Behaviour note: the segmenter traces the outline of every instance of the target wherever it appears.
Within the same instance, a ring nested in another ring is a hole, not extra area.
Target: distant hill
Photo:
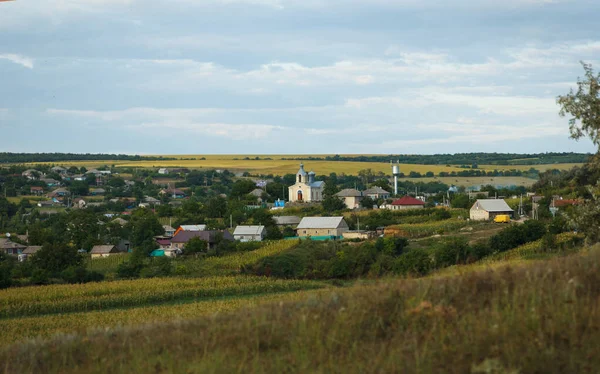
[[[136,155],[114,154],[92,154],[88,153],[84,154],[68,153],[16,153],[0,152],[0,163],[22,163],[45,162],[78,161],[114,160],[135,161],[145,160],[149,161],[158,160],[176,160],[175,158],[171,158],[159,156],[144,156]]]
[[[291,160],[312,160],[335,161],[374,162],[389,162],[391,160],[406,164],[443,165],[471,165],[475,164],[494,165],[533,165],[563,163],[585,163],[592,154],[586,153],[575,153],[571,152],[553,153],[524,154],[506,153],[471,153],[449,154],[421,155],[387,155],[349,156],[338,155],[321,157],[301,156],[290,158],[281,158]]]

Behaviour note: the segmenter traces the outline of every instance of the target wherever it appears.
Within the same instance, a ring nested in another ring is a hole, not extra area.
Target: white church
[[[300,168],[296,175],[296,183],[289,187],[289,202],[317,202],[323,200],[323,192],[325,184],[323,181],[314,181],[315,173],[312,171],[308,173],[304,170],[304,165],[300,163]]]

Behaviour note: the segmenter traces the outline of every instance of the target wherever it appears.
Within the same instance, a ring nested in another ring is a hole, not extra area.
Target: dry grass
[[[460,276],[405,280],[391,280],[308,296],[304,301],[282,302],[254,309],[191,320],[154,324],[142,327],[121,328],[16,344],[0,352],[3,371],[7,373],[66,373],[75,372],[98,373],[180,373],[251,372],[256,373],[289,372],[340,373],[566,373],[595,372],[600,365],[597,349],[600,343],[600,251],[588,254],[530,263],[526,265],[489,268]]]

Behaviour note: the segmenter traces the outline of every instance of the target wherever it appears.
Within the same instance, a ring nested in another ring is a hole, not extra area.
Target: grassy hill
[[[148,318],[149,324],[88,331],[43,340],[39,339],[11,345],[0,351],[2,370],[7,373],[47,372],[54,373],[84,372],[89,373],[210,372],[343,372],[378,373],[382,372],[455,373],[528,373],[532,372],[555,373],[593,372],[600,364],[596,350],[600,343],[600,309],[597,301],[600,296],[600,250],[565,257],[503,265],[498,261],[493,267],[477,264],[475,270],[455,275],[437,275],[420,279],[391,279],[358,283],[348,288],[311,291],[272,297],[249,307],[219,309],[220,313],[209,315],[198,310],[199,318],[193,318],[193,312],[183,310],[181,320],[176,309],[156,310],[155,317],[164,312],[164,319]]]

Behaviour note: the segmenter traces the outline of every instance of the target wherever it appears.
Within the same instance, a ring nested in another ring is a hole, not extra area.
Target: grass
[[[175,373],[254,372],[376,373],[389,372],[418,373],[564,373],[595,372],[600,365],[597,348],[600,344],[600,251],[513,266],[499,266],[461,275],[400,280],[390,279],[372,284],[359,284],[348,289],[308,294],[304,299],[273,303],[256,308],[186,320],[88,332],[14,344],[0,351],[2,370],[7,373],[76,373],[143,373],[152,372]]]

